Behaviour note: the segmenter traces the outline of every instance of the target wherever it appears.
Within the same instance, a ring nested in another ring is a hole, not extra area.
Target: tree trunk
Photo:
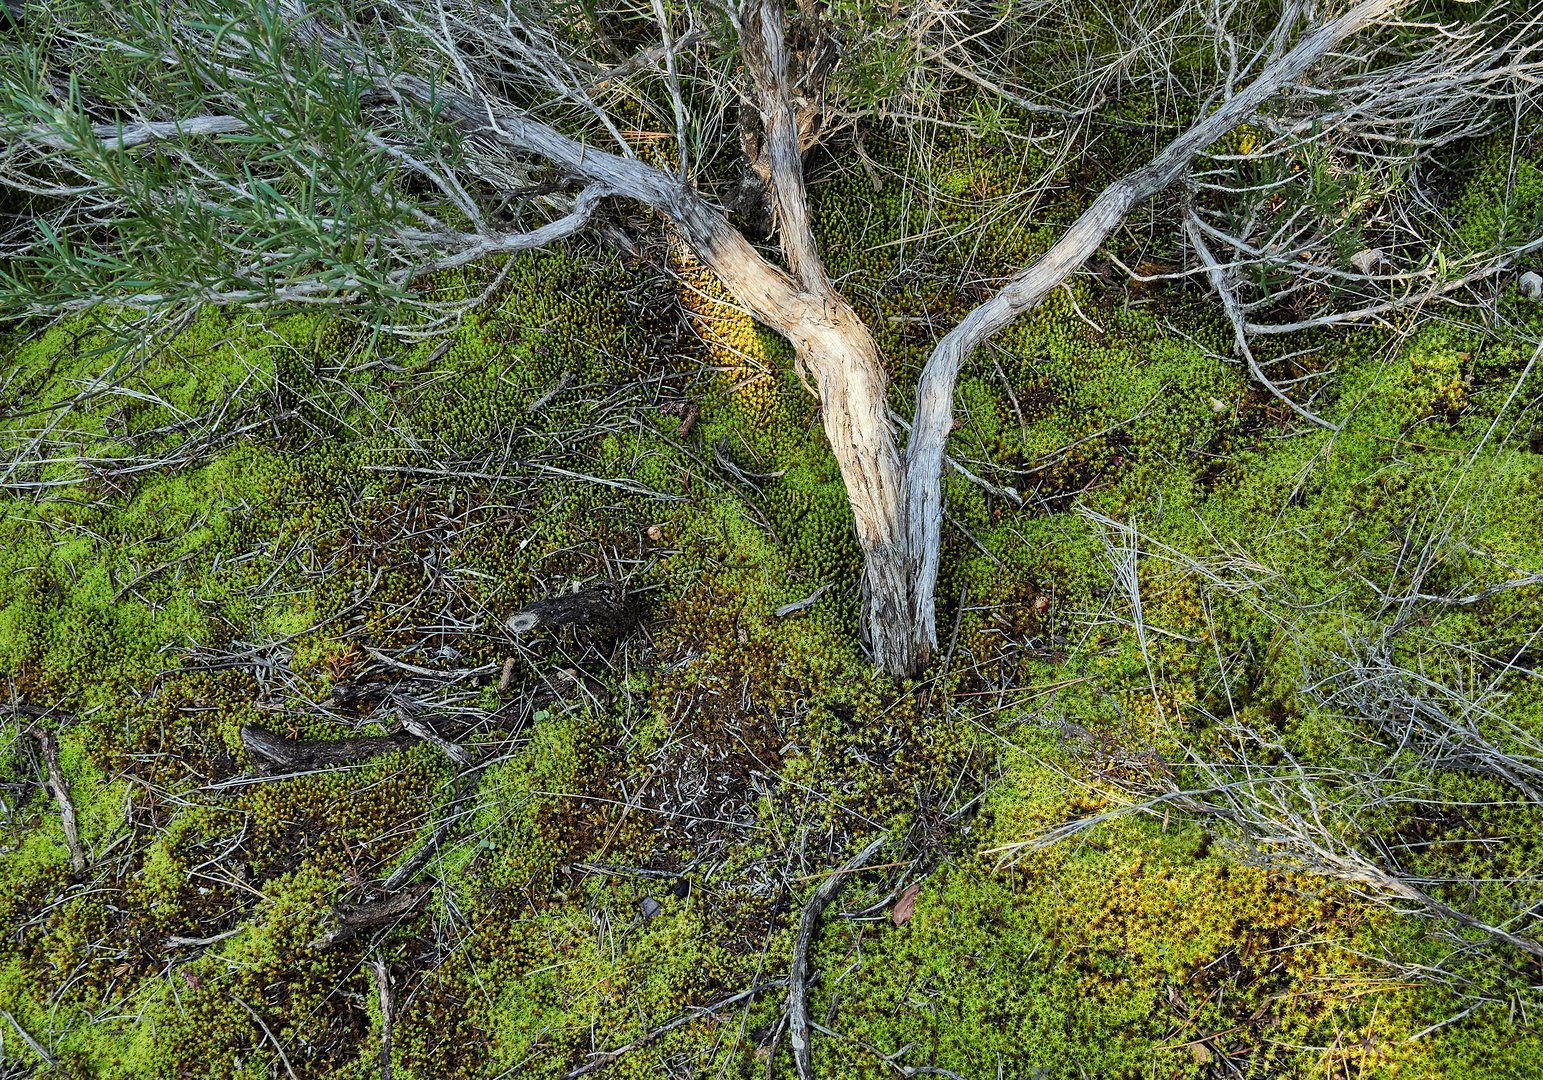
[[[823,427],[843,477],[864,562],[861,627],[876,664],[887,673],[902,678],[918,676],[930,657],[931,643],[915,589],[916,562],[909,547],[905,516],[904,470],[887,402],[887,376],[871,333],[846,302],[832,292],[820,317],[800,321],[791,336],[797,360],[812,377],[820,400]]]

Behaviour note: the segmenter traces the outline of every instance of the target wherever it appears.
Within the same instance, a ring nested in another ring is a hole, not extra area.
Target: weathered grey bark
[[[788,1002],[786,1011],[789,1037],[794,1056],[796,1070],[800,1080],[813,1080],[810,1028],[807,1011],[810,976],[808,957],[823,912],[839,893],[852,873],[864,866],[887,842],[888,837],[879,837],[860,850],[824,879],[802,908],[790,966]]]
[[[864,556],[863,629],[877,663],[895,676],[917,675],[928,656],[914,650],[918,614],[904,524],[903,475],[895,432],[889,417],[886,371],[871,332],[832,284],[820,257],[809,220],[796,110],[792,98],[781,0],[748,0],[739,9],[745,62],[756,88],[762,122],[764,154],[775,209],[779,244],[800,294],[782,305],[786,314],[780,326],[735,285],[742,254],[713,268],[751,311],[787,336],[794,348],[796,361],[810,377],[820,398],[822,423],[846,485],[858,540]]]
[[[421,740],[409,731],[401,731],[382,736],[369,736],[329,740],[293,740],[285,738],[257,724],[242,724],[240,733],[254,769],[260,773],[283,773],[312,771],[337,768],[415,745]]]
[[[862,625],[877,664],[894,675],[912,676],[924,666],[931,647],[917,648],[920,599],[914,594],[904,518],[903,469],[887,400],[887,376],[871,332],[831,284],[817,253],[808,221],[796,122],[788,95],[780,5],[767,2],[745,4],[743,19],[759,90],[781,244],[792,274],[768,262],[722,214],[676,178],[641,161],[597,150],[525,117],[495,112],[487,103],[409,75],[390,79],[389,89],[424,104],[436,103],[466,131],[540,156],[605,191],[640,201],[671,220],[698,257],[752,314],[788,339],[819,395],[824,428],[844,480],[865,565]]]
[[[1040,303],[1090,258],[1136,204],[1173,185],[1186,174],[1195,155],[1230,131],[1342,41],[1401,6],[1407,0],[1365,0],[1341,16],[1306,33],[1295,46],[1266,63],[1255,80],[1185,131],[1145,166],[1104,190],[1045,256],[1018,273],[939,341],[921,373],[910,440],[902,457],[889,415],[886,372],[870,331],[829,281],[810,231],[796,123],[789,86],[782,6],[775,0],[745,0],[739,18],[746,63],[757,92],[779,239],[788,272],[769,263],[727,219],[678,178],[635,159],[599,151],[522,115],[495,110],[489,103],[409,75],[386,81],[388,91],[440,106],[469,132],[536,155],[603,191],[640,201],[672,221],[696,254],[755,317],[787,338],[820,397],[822,422],[846,485],[864,565],[862,626],[877,665],[894,676],[913,677],[923,669],[936,646],[935,597],[941,547],[942,473],[957,374],[974,349]]]
[[[379,1055],[381,1080],[392,1080],[392,1040],[395,1005],[389,968],[378,947],[368,962],[377,993],[381,1016],[380,1050]]]

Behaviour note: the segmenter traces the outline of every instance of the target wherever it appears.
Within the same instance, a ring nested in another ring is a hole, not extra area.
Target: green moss
[[[379,999],[361,960],[378,948],[396,988],[393,1061],[399,1076],[552,1075],[785,970],[798,906],[829,869],[872,834],[904,836],[926,871],[911,920],[827,918],[814,953],[821,1075],[881,1076],[877,1052],[971,1076],[1208,1076],[1224,1054],[1261,1076],[1524,1075],[1538,1042],[1489,1005],[1426,1033],[1464,1007],[1440,989],[1392,983],[1366,955],[1448,962],[1443,941],[1319,879],[1259,869],[1182,815],[1125,819],[1063,846],[998,862],[1003,849],[1061,821],[1108,810],[1110,784],[1217,744],[1210,716],[1237,715],[1306,762],[1343,766],[1365,734],[1302,695],[1303,647],[1331,648],[1346,618],[1367,619],[1408,538],[1446,500],[1469,511],[1432,587],[1472,572],[1538,571],[1535,375],[1472,472],[1459,474],[1531,355],[1523,343],[1438,327],[1307,336],[1278,350],[1318,349],[1301,370],[1335,371],[1318,406],[1344,430],[1302,429],[1227,356],[1231,330],[1197,291],[1081,278],[1004,332],[963,371],[949,453],[997,490],[948,476],[938,664],[912,687],[875,675],[857,638],[861,564],[842,480],[786,344],[738,312],[703,268],[675,250],[672,279],[618,257],[563,252],[519,257],[497,292],[442,339],[379,336],[343,319],[274,322],[207,312],[156,354],[116,353],[93,318],[65,323],[14,351],[13,399],[57,406],[107,372],[122,390],[85,396],[35,447],[54,460],[10,487],[0,531],[0,684],[20,703],[58,706],[62,760],[94,868],[72,882],[57,813],[17,719],[5,729],[1,1003],[78,1075],[254,1076],[282,1071],[258,1013],[301,1075],[378,1076]],[[902,415],[925,350],[976,298],[958,282],[1005,272],[1045,249],[1099,177],[1080,162],[1028,228],[1006,201],[1039,152],[989,139],[939,139],[926,161],[872,133],[865,149],[884,170],[932,170],[942,197],[923,207],[848,161],[815,162],[816,232],[832,268],[879,340]],[[1538,900],[1504,882],[1536,863],[1540,822],[1489,778],[1397,772],[1463,814],[1368,813],[1360,825],[1391,842],[1421,837],[1411,872],[1478,883],[1459,902],[1500,921]],[[336,738],[390,727],[388,690],[433,701],[494,764],[457,811],[454,767],[426,745],[333,773],[245,784],[244,722],[297,738]],[[740,1008],[696,1017],[616,1059],[615,1075],[760,1075],[781,989]],[[620,572],[643,592],[644,631],[617,644],[543,631],[516,649],[498,627],[525,600]],[[1080,504],[1222,570],[1229,560],[1307,611],[1290,639],[1242,581],[1220,590],[1153,551],[1137,562],[1149,639],[1137,641],[1100,530]],[[312,949],[336,905],[358,903],[452,812],[460,816],[422,878],[434,887],[417,913],[331,951]],[[1450,648],[1428,676],[1471,679],[1472,653],[1536,623],[1537,591],[1518,590],[1432,618],[1419,633]],[[1461,211],[1475,249],[1532,211],[1531,171],[1501,200],[1494,148],[1479,147]],[[1543,692],[1521,675],[1504,685],[1506,717],[1535,739],[1543,729]],[[587,691],[526,707],[524,695],[560,666],[584,671]],[[877,904],[900,882],[895,867],[853,875],[843,902]],[[445,298],[480,294],[491,268],[472,267],[419,283]],[[40,420],[6,413],[0,436],[9,451],[38,438]],[[439,680],[389,663],[479,675]],[[514,686],[500,692],[496,672],[514,655]],[[1110,154],[1142,152],[1135,139],[1113,135]],[[917,261],[925,229],[950,236]],[[1462,977],[1496,978],[1476,953]],[[774,612],[829,585],[807,610]],[[785,1039],[771,1071],[791,1074]],[[1004,139],[1025,121],[993,119]]]

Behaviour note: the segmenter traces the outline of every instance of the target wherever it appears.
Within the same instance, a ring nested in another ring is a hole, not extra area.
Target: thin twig
[[[786,1010],[790,1042],[793,1049],[795,1064],[800,1080],[812,1080],[810,1022],[808,1017],[809,965],[809,952],[824,910],[839,893],[851,873],[862,868],[888,841],[888,837],[880,836],[852,856],[835,872],[827,876],[806,902],[802,910],[790,966],[789,989]]]

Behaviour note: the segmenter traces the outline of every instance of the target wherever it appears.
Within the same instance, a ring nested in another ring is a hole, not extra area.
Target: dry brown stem
[[[78,876],[84,874],[88,865],[87,856],[79,835],[76,814],[71,797],[70,788],[60,766],[57,739],[53,732],[39,725],[28,727],[28,732],[40,745],[45,762],[49,787],[58,808],[73,873]]]

